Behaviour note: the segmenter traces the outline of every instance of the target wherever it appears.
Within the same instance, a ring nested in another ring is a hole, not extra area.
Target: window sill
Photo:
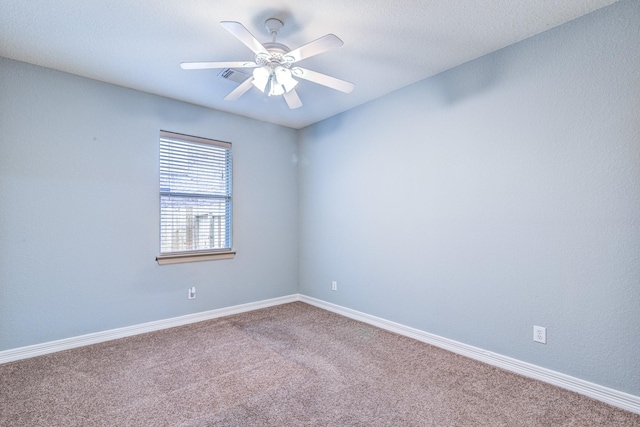
[[[188,252],[182,253],[162,254],[157,256],[156,259],[159,265],[182,263],[203,261],[227,259],[233,259],[236,253],[235,251],[225,251],[223,252]]]

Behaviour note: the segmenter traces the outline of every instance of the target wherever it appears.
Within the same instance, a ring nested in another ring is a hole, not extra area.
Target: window
[[[160,254],[156,259],[161,264],[225,258],[232,258],[235,253],[231,251],[232,245],[232,156],[230,143],[160,131]]]

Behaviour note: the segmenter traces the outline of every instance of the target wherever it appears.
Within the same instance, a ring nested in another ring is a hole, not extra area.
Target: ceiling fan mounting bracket
[[[280,20],[276,18],[270,18],[265,21],[265,26],[267,30],[272,37],[272,38],[275,43],[275,40],[276,36],[281,29],[284,25],[283,21]]]

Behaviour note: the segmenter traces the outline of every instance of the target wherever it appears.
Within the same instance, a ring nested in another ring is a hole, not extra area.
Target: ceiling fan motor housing
[[[274,42],[263,43],[263,45],[270,55],[261,54],[257,54],[254,62],[260,66],[268,65],[274,62],[273,66],[280,65],[289,69],[294,61],[294,58],[286,55],[290,50],[286,45]]]

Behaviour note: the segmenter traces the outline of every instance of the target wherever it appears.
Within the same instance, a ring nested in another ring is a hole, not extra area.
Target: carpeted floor
[[[640,416],[547,384],[519,376],[411,339],[404,337],[298,302],[24,360],[0,366],[0,426],[417,426],[640,426]]]

